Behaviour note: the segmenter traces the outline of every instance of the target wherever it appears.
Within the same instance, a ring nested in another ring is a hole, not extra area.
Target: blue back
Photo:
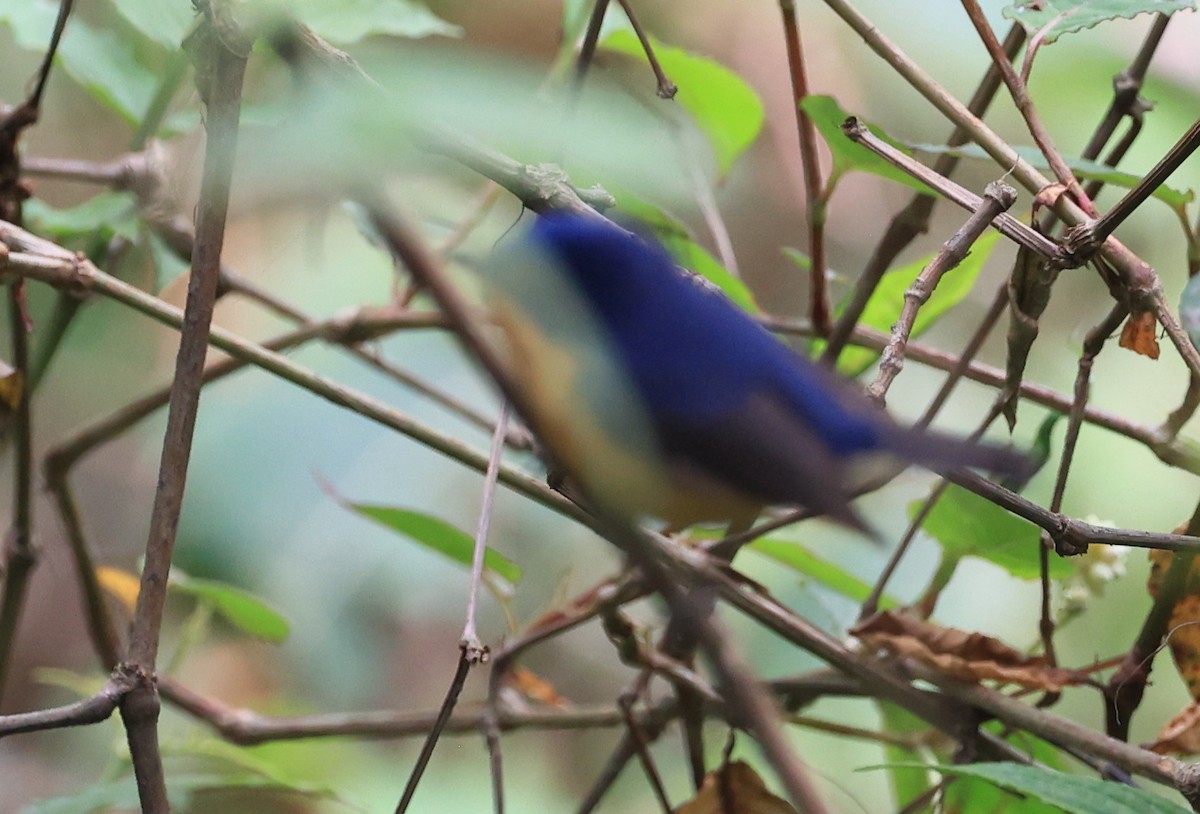
[[[881,445],[880,419],[860,395],[848,391],[848,384],[791,351],[721,294],[680,271],[661,247],[642,241],[600,221],[564,215],[542,216],[530,232],[531,239],[555,255],[594,309],[607,330],[655,423],[673,427],[723,421],[754,397],[764,397],[781,403],[834,453],[845,454],[875,449]]]

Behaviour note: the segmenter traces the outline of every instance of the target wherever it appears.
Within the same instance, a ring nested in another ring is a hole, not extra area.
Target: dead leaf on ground
[[[1193,700],[1200,701],[1200,558],[1196,558],[1192,565],[1186,581],[1184,592],[1174,606],[1167,627],[1167,642],[1178,671],[1188,688]],[[1170,551],[1152,550],[1149,555],[1152,565],[1146,588],[1152,598],[1157,598],[1163,580],[1175,556]]]
[[[754,769],[744,762],[736,761],[723,766],[706,777],[700,790],[694,798],[676,809],[674,814],[800,814],[794,806],[770,792]]]
[[[1120,347],[1128,349],[1155,360],[1159,359],[1160,349],[1157,337],[1158,327],[1153,314],[1148,311],[1132,312],[1122,331],[1119,342]]]
[[[1081,676],[1073,671],[1051,666],[1042,656],[1029,657],[994,638],[985,635],[942,626],[890,612],[877,614],[850,631],[869,648],[883,651],[893,656],[913,659],[949,676],[976,683],[987,680],[1050,692],[1081,683]]]
[[[1192,703],[1164,725],[1153,742],[1144,747],[1159,754],[1177,753],[1182,754],[1193,754],[1200,753],[1200,704]]]

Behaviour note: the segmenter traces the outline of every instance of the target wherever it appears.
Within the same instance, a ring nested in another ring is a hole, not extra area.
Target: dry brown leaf
[[[0,402],[10,411],[15,411],[19,405],[22,397],[24,384],[21,372],[4,362],[0,360]]]
[[[1200,704],[1192,703],[1164,725],[1153,743],[1145,745],[1147,749],[1162,754],[1172,753],[1189,754],[1200,753]]]
[[[1120,347],[1128,349],[1155,360],[1159,358],[1160,350],[1157,336],[1158,328],[1153,314],[1148,311],[1132,312],[1122,331],[1119,342]]]
[[[1041,657],[1028,657],[993,637],[943,626],[885,611],[870,618],[851,631],[869,648],[883,651],[897,657],[910,658],[950,676],[972,682],[988,680],[1051,692],[1079,683],[1080,677],[1072,671],[1051,666]]]
[[[518,691],[526,698],[543,705],[563,709],[569,707],[570,703],[567,699],[559,694],[553,684],[527,668],[521,667],[516,667],[508,673],[506,684]]]
[[[700,790],[694,798],[676,809],[674,814],[800,814],[794,806],[770,792],[754,769],[744,762],[738,761],[728,764],[709,774],[705,779]]]
[[[1193,562],[1186,582],[1185,591],[1173,608],[1168,624],[1167,642],[1180,675],[1188,687],[1193,700],[1200,701],[1200,558]],[[1148,592],[1152,598],[1157,598],[1163,580],[1174,558],[1174,554],[1168,551],[1152,550],[1149,555],[1152,565],[1147,584]]]
[[[1034,202],[1035,206],[1046,207],[1053,207],[1064,194],[1066,194],[1068,188],[1065,184],[1059,183],[1052,183],[1039,190],[1035,196]]]

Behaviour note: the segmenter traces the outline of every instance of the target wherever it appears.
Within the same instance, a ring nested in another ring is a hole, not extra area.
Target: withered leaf
[[[1042,656],[1029,657],[990,636],[942,626],[891,612],[878,613],[850,631],[870,648],[898,657],[913,659],[951,677],[976,683],[988,680],[1056,693],[1064,687],[1080,683],[1081,677],[1073,671],[1051,666]]]
[[[1119,342],[1120,347],[1128,349],[1155,360],[1159,359],[1160,349],[1157,337],[1157,324],[1153,315],[1150,311],[1132,312],[1124,327],[1123,327]]]
[[[1168,632],[1167,641],[1178,671],[1188,688],[1193,700],[1200,701],[1200,558],[1192,562],[1183,593],[1174,606],[1167,626]],[[1152,598],[1157,598],[1167,571],[1174,560],[1174,552],[1151,549],[1150,558],[1152,565],[1146,589]]]
[[[518,666],[511,670],[505,678],[505,683],[520,693],[524,698],[546,706],[564,709],[570,706],[570,702],[563,696],[558,693],[554,685],[546,679],[526,668]]]
[[[1192,703],[1166,723],[1161,729],[1153,743],[1146,744],[1145,748],[1161,754],[1173,753],[1188,754],[1200,753],[1200,704]]]
[[[800,814],[794,806],[770,792],[754,769],[744,762],[736,761],[723,766],[706,777],[700,790],[694,798],[676,809],[674,814]]]

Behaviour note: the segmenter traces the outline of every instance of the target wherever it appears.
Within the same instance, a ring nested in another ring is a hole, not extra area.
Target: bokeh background
[[[291,623],[291,635],[281,646],[255,642],[220,623],[173,668],[178,679],[227,703],[268,713],[437,708],[456,662],[467,581],[465,570],[341,507],[326,486],[354,501],[416,508],[473,530],[482,479],[451,461],[264,373],[247,370],[204,390],[176,559],[188,574],[227,581],[263,597]],[[716,192],[745,278],[765,310],[782,315],[806,314],[808,281],[780,249],[805,247],[803,186],[778,8],[769,1],[694,0],[636,4],[646,28],[668,43],[714,58],[744,77],[766,106],[764,131]],[[396,272],[334,200],[290,204],[252,184],[238,184],[224,257],[237,272],[317,316],[391,300]],[[304,740],[221,754],[207,729],[167,707],[163,722],[169,772],[222,772],[244,759],[327,796],[241,790],[199,794],[190,811],[390,811],[419,745],[416,741]],[[79,315],[34,402],[37,448],[43,451],[80,427],[170,380],[177,334],[97,297]],[[348,49],[367,58],[403,52],[431,76],[453,63],[474,87],[448,86],[439,101],[449,107],[494,92],[503,118],[509,78],[548,77],[561,44],[562,7],[546,0],[483,3],[434,0],[429,7],[458,33],[415,41],[373,37]],[[57,517],[45,500],[37,504],[38,565],[1,713],[73,701],[76,688],[99,680]],[[903,141],[941,143],[950,127],[824,7],[807,0],[797,3],[812,88]],[[1085,428],[1064,509],[1134,528],[1166,532],[1188,518],[1196,503],[1197,478],[1162,466],[1148,451],[1102,430]],[[100,563],[135,572],[145,542],[164,419],[160,413],[90,456],[73,474],[87,533]],[[619,560],[602,541],[508,493],[501,493],[491,542],[525,570],[512,607],[526,622],[619,568]],[[1111,77],[1128,63],[1150,23],[1144,16],[1064,38],[1038,55],[1031,84],[1041,115],[1064,154],[1078,154],[1111,98]],[[71,811],[44,803],[123,777],[123,736],[115,723],[0,740],[0,811]],[[512,811],[569,810],[598,772],[620,732],[524,732],[505,736],[504,753]],[[966,99],[986,66],[986,55],[957,3],[861,0],[857,7],[952,92]],[[1124,168],[1147,170],[1193,120],[1200,105],[1200,15],[1185,12],[1170,25],[1142,94],[1156,104]],[[25,140],[26,155],[108,160],[127,149],[131,128],[62,71],[54,71],[40,121]],[[1037,588],[980,561],[961,569],[937,608],[940,622],[994,634],[1021,648],[1036,642]],[[1030,378],[1069,393],[1083,334],[1109,310],[1108,295],[1093,273],[1079,269],[1059,280],[1031,361]],[[828,235],[835,296],[845,292],[907,190],[868,175],[853,175],[841,183],[830,207]],[[1158,423],[1183,395],[1184,368],[1169,347],[1157,362],[1109,347],[1095,366],[1092,403],[1143,422]],[[1147,610],[1145,555],[1134,552],[1120,578],[1059,636],[1062,662],[1079,666],[1126,649]],[[597,628],[590,625],[532,652],[526,663],[574,703],[610,702],[632,678]],[[882,761],[878,745],[801,730],[794,734],[838,811],[882,811],[891,805],[884,773],[856,771]],[[483,180],[439,158],[400,161],[393,186],[434,241],[473,211]],[[444,739],[412,811],[490,811],[487,758],[481,737]],[[378,343],[389,358],[490,412],[495,396],[449,336],[414,330]],[[486,449],[486,435],[333,348],[312,346],[291,354],[295,360]],[[1172,302],[1185,284],[1185,248],[1170,210],[1152,200],[1119,231],[1122,240],[1157,268]],[[819,624],[841,634],[854,617],[854,604],[748,554],[745,569]],[[815,522],[791,531],[793,538],[870,582],[887,554],[883,547]],[[1001,247],[972,296],[927,335],[926,341],[955,351],[981,316],[1014,253]],[[931,476],[911,472],[863,506],[889,544],[903,531],[906,504],[926,492]],[[733,618],[741,646],[768,677],[815,667],[814,659]],[[1189,699],[1164,655],[1133,731],[1144,741]],[[21,99],[41,57],[0,25],[0,101]],[[282,65],[260,52],[252,62],[250,101],[262,115],[257,144],[271,140],[271,105],[290,91]],[[202,147],[194,132],[166,141],[180,213],[190,213]],[[909,363],[888,400],[893,412],[912,419],[937,385],[940,375]],[[463,270],[484,255],[518,216],[518,206],[504,197],[457,255]],[[285,324],[251,304],[228,301],[218,306],[217,323],[251,337],[268,337]],[[601,811],[655,811],[640,772],[631,767]],[[296,179],[319,173],[327,149],[318,132],[278,135],[309,150],[286,153]],[[917,596],[937,561],[928,541],[906,563],[891,591],[902,599]],[[951,405],[944,426],[969,429],[990,400],[988,390],[967,384]],[[808,714],[866,728],[878,725],[869,702],[828,701]],[[34,195],[59,208],[85,201],[95,187],[36,178]],[[602,55],[595,79],[652,93],[651,76]],[[962,214],[941,206],[929,234],[904,259],[927,255],[958,227]],[[88,27],[121,34],[127,25],[108,2],[95,1],[77,10]],[[1009,101],[1001,94],[987,120],[1014,143],[1029,144]],[[676,800],[687,795],[674,737],[655,749]],[[1102,721],[1098,696],[1075,690],[1058,709],[1093,725]],[[712,247],[698,209],[682,195],[663,202]],[[170,658],[191,605],[176,596],[163,652]],[[1000,174],[994,167],[967,162],[956,179],[975,190]],[[491,642],[505,635],[504,616],[488,601],[482,631]],[[1027,444],[1045,411],[1026,405],[1015,437]],[[148,259],[133,257],[120,270],[127,279],[150,285]],[[1200,164],[1193,158],[1171,182],[1192,189],[1200,182]],[[34,324],[48,315],[49,292],[31,287]],[[483,696],[481,670],[468,682],[466,705]],[[1047,501],[1051,477],[1043,473],[1028,494]],[[983,358],[1003,364],[1003,338],[997,336]],[[162,296],[182,305],[185,282],[177,279]],[[45,0],[0,0],[0,12],[10,12]],[[1001,2],[983,4],[1002,32]],[[175,105],[194,110],[198,102],[185,90]],[[519,132],[519,122],[497,120],[498,131]]]

